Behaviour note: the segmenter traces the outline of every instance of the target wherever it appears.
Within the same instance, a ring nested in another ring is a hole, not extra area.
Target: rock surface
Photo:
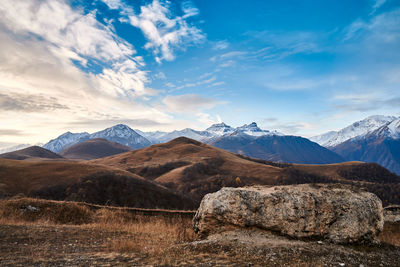
[[[194,230],[204,236],[211,234],[242,227],[256,227],[262,229],[275,231],[294,238],[306,238],[325,239],[337,243],[369,242],[374,240],[383,228],[383,212],[381,200],[374,194],[362,191],[356,192],[344,186],[324,185],[292,185],[290,186],[277,186],[273,187],[257,186],[238,188],[223,188],[217,192],[208,194],[204,197],[194,218]]]

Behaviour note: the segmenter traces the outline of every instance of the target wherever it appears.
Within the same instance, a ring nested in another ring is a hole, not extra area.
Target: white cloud
[[[359,38],[364,41],[365,41],[364,45],[371,44],[371,46],[376,46],[377,43],[383,44],[385,43],[389,44],[391,43],[393,44],[399,42],[400,38],[400,23],[399,19],[400,13],[400,9],[396,9],[389,12],[383,13],[373,17],[368,21],[358,19],[345,29],[345,36],[344,41],[350,41]]]
[[[210,86],[217,86],[224,85],[227,83],[223,81],[221,82],[216,82],[211,84]]]
[[[166,106],[169,111],[176,112],[200,112],[201,110],[205,110],[210,109],[214,107],[219,104],[223,104],[224,102],[194,94],[187,94],[183,95],[171,96],[166,96],[162,101]]]
[[[123,7],[123,5],[121,1],[119,0],[101,0],[111,9],[118,9]]]
[[[371,10],[370,15],[374,14],[380,7],[386,3],[386,0],[374,0],[374,4],[372,8],[372,12]]]
[[[227,40],[221,40],[223,41],[219,41],[214,44],[213,49],[216,50],[223,50],[228,48],[229,46],[229,42],[225,41]]]
[[[198,15],[198,9],[193,6],[190,1],[183,1],[181,5],[183,16],[174,16],[169,8],[169,2],[163,2],[161,3],[157,0],[153,0],[150,4],[141,7],[139,14],[135,14],[133,9],[119,1],[103,0],[112,9],[120,9],[122,15],[126,16],[128,20],[121,18],[122,23],[128,21],[131,25],[138,28],[142,31],[148,42],[145,44],[145,48],[153,51],[156,61],[160,63],[164,60],[170,61],[175,59],[174,49],[183,49],[186,45],[199,43],[203,41],[205,37],[201,30],[189,24],[185,19]]]
[[[35,0],[13,1],[4,0],[0,2],[0,122],[11,129],[25,130],[26,136],[12,136],[3,142],[26,142],[27,134],[34,142],[44,141],[66,130],[91,130],[91,125],[86,128],[75,123],[84,120],[96,121],[153,118],[159,123],[169,123],[172,117],[150,106],[138,103],[136,99],[157,94],[156,90],[147,87],[148,73],[143,69],[144,63],[141,57],[135,55],[136,51],[130,44],[117,36],[110,27],[105,26],[97,21],[94,13],[84,14],[82,9],[73,9],[63,0]],[[87,72],[81,69],[90,66],[96,65],[97,72]],[[82,68],[75,65],[76,61]]]

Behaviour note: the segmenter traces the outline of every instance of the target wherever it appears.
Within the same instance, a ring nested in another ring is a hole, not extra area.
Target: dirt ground
[[[151,211],[138,211],[126,208],[107,207],[103,206],[95,207],[81,203],[32,199],[0,200],[0,266],[152,266],[358,266],[400,266],[400,223],[387,223],[376,244],[352,245],[337,245],[319,241],[305,241],[292,239],[269,232],[255,229],[244,229],[212,235],[205,239],[199,239],[192,229],[192,216],[188,213]]]
[[[64,225],[24,224],[18,225],[0,224],[0,266],[7,266],[400,266],[400,248],[387,244],[348,246],[343,246],[314,241],[308,242],[288,239],[271,233],[252,230],[244,231],[236,231],[210,236],[208,239],[176,244],[165,250],[155,251],[150,248],[133,246],[125,248],[128,252],[122,252],[110,245],[124,240],[137,241],[137,244],[144,244],[141,240],[144,236],[117,230],[113,231],[87,226]]]

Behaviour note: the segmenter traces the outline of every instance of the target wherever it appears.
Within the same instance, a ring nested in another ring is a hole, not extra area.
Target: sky
[[[342,128],[356,121],[375,114],[400,116],[400,0],[322,0],[253,1],[221,0],[162,1],[158,0],[0,0],[0,145],[45,142],[65,132],[94,132],[123,122],[134,129],[148,131],[190,128],[202,130],[214,123],[224,122],[235,127],[255,121],[261,128],[307,137]]]

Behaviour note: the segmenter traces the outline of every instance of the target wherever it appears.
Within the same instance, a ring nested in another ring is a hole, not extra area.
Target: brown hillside
[[[105,172],[107,171],[116,172],[120,174],[130,174],[121,170],[114,169],[109,167],[77,162],[65,161],[38,162],[32,161],[20,161],[4,159],[0,159],[0,188],[6,189],[0,191],[7,194],[12,195],[20,193],[27,195],[34,191],[46,186],[52,186],[62,184],[72,184],[77,182],[84,177],[100,172]],[[139,178],[138,176],[131,175],[134,177]]]
[[[34,162],[30,161],[18,161],[14,160],[0,159],[0,197],[8,197],[20,194],[47,199],[79,201],[103,205],[126,206],[144,208],[194,209],[194,202],[188,199],[183,198],[162,186],[146,180],[132,173],[123,170],[105,166],[100,166],[92,163],[63,161]]]
[[[334,164],[318,165],[281,164],[240,156],[184,137],[180,137],[167,143],[155,145],[150,147],[92,161],[94,163],[130,171],[147,179],[152,180],[172,189],[178,193],[199,201],[207,193],[216,191],[225,186],[240,186],[254,184],[264,184],[268,185],[277,184],[320,183],[343,183],[365,188],[381,197],[385,204],[400,202],[400,177],[390,172],[379,165],[359,162],[350,162]]]
[[[236,186],[250,184],[274,184],[280,176],[281,172],[280,168],[247,160],[240,157],[234,154],[190,139],[181,137],[164,144],[154,145],[150,147],[92,161],[94,163],[123,169],[159,183],[171,188],[182,194],[188,195],[196,200],[200,200],[205,193],[211,192],[219,189],[224,186]]]
[[[81,143],[72,146],[67,148],[60,153],[60,155],[66,158],[71,159],[89,160],[94,159],[105,157],[133,150],[131,148],[118,143],[112,142],[105,139],[99,138],[94,138],[96,139],[91,139]]]
[[[33,146],[19,150],[6,153],[2,154],[0,154],[0,158],[19,160],[30,160],[51,159],[62,159],[63,157],[51,151],[41,147],[37,146]]]

